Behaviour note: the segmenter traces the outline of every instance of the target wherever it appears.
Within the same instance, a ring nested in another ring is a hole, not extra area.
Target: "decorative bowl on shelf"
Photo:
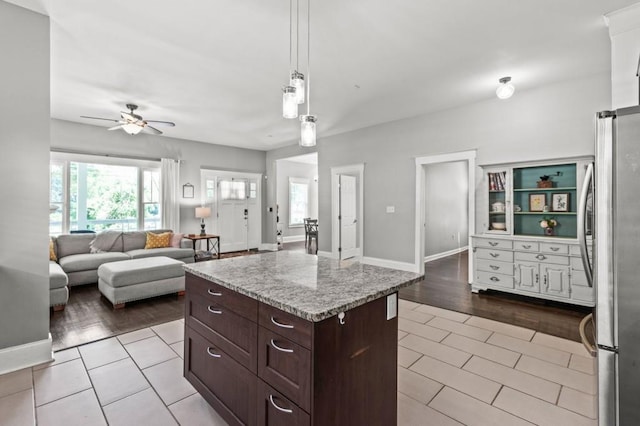
[[[491,228],[494,230],[505,230],[506,228],[506,223],[502,222],[492,222],[491,224]]]
[[[491,205],[492,207],[492,212],[497,212],[501,213],[505,212],[505,205],[503,202],[497,201],[499,202],[495,202]]]

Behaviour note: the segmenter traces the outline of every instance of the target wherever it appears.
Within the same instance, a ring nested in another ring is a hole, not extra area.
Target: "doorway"
[[[215,234],[220,236],[220,253],[257,249],[261,246],[261,174],[202,170],[203,204],[212,208],[212,214],[209,220],[208,228]]]
[[[359,258],[363,257],[363,195],[364,173],[364,164],[351,165],[331,168],[332,218],[331,222],[332,236],[332,248],[331,257],[336,259]]]

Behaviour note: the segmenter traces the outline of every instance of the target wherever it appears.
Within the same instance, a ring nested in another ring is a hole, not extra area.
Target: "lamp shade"
[[[122,128],[125,132],[131,135],[135,135],[141,132],[144,129],[140,126],[135,124],[130,123],[122,125]]]
[[[304,75],[295,70],[291,72],[290,84],[288,85],[295,87],[296,98],[297,104],[303,104],[305,101],[305,84]]]
[[[316,145],[316,123],[317,119],[315,115],[300,115],[301,127],[301,135],[299,145],[303,147],[311,147]]]
[[[513,94],[515,90],[515,86],[511,82],[511,77],[504,77],[499,80],[499,85],[496,90],[496,94],[499,99],[506,99],[510,98]]]
[[[289,119],[293,119],[298,117],[298,106],[296,92],[296,88],[292,86],[285,86],[283,89],[283,117]]]
[[[210,217],[211,213],[211,208],[207,207],[196,207],[195,212],[195,217],[198,218],[205,218]]]

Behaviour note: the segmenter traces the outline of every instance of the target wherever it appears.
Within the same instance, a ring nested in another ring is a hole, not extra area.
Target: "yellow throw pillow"
[[[146,242],[145,249],[160,248],[169,247],[171,242],[172,232],[167,232],[158,234],[150,232],[146,232]]]
[[[54,243],[52,239],[51,238],[49,244],[50,260],[53,261],[57,261],[57,257],[54,248]]]

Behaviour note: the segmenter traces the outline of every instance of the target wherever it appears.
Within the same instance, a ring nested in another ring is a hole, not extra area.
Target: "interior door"
[[[356,245],[357,231],[356,177],[345,175],[339,175],[340,191],[339,190],[340,218],[340,259],[346,259],[358,255],[358,249]]]

